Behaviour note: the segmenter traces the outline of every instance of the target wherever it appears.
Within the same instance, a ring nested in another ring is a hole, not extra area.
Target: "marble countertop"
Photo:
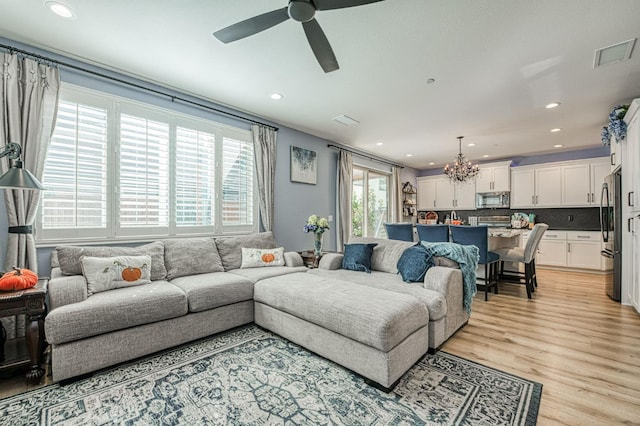
[[[527,229],[522,229],[500,228],[489,228],[488,232],[490,237],[512,238],[520,235],[529,230]]]

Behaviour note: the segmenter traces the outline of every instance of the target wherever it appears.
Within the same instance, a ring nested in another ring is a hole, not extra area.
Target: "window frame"
[[[352,171],[352,177],[356,169],[362,171],[363,175],[363,202],[362,206],[363,210],[362,237],[376,237],[372,235],[368,235],[369,197],[368,198],[369,188],[369,174],[373,173],[384,176],[387,181],[386,202],[387,218],[389,218],[391,210],[391,197],[390,188],[392,175],[390,171],[376,168],[366,165],[353,162]],[[354,231],[352,226],[351,234],[355,237]],[[386,232],[383,225],[383,231]],[[352,218],[353,216],[353,209],[352,211]]]
[[[63,228],[43,229],[42,211],[43,203],[39,204],[34,235],[38,247],[52,246],[63,243],[82,243],[86,244],[128,241],[138,242],[184,236],[234,235],[259,232],[259,216],[257,178],[255,167],[255,157],[253,157],[252,208],[250,225],[222,226],[222,182],[223,142],[225,137],[240,141],[249,145],[253,151],[253,136],[250,130],[219,123],[199,117],[99,91],[67,83],[62,83],[58,100],[106,109],[107,126],[106,221],[106,228]],[[169,126],[168,161],[168,186],[169,192],[168,227],[141,227],[121,228],[118,223],[120,178],[120,118],[122,113],[157,121],[166,122]],[[213,224],[204,226],[178,226],[176,222],[177,216],[175,178],[176,178],[177,126],[215,135],[215,162]]]

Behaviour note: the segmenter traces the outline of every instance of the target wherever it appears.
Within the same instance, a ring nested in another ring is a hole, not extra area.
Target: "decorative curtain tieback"
[[[32,234],[32,226],[30,225],[26,225],[22,226],[12,226],[8,227],[8,233],[15,234]]]

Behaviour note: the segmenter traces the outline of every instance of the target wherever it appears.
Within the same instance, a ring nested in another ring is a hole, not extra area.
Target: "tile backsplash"
[[[455,210],[459,219],[463,220],[465,224],[469,223],[468,216],[475,216],[479,217],[486,216],[506,215],[509,216],[516,212],[531,213],[536,214],[535,223],[543,222],[549,225],[550,229],[563,230],[588,230],[593,231],[600,230],[599,219],[599,207],[588,207],[586,208],[561,208],[539,209],[492,209],[470,210]],[[438,214],[439,222],[443,222],[445,218],[452,211],[436,211]]]

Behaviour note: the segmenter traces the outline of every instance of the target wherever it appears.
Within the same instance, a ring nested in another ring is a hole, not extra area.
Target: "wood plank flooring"
[[[488,302],[484,302],[484,294],[480,293],[474,302],[470,322],[443,346],[444,351],[544,384],[538,420],[538,425],[613,425],[617,424],[640,425],[640,315],[633,309],[611,301],[604,293],[604,275],[538,269],[539,287],[532,300],[527,300],[524,286],[500,284],[500,295],[491,294]],[[21,377],[0,378],[0,398],[26,391],[35,387],[26,385]]]
[[[468,325],[446,342],[442,349],[448,352],[544,384],[538,420],[538,425],[589,425],[640,424],[640,316],[633,308],[611,301],[604,292],[604,275],[537,269],[539,286],[531,301],[527,299],[524,286],[500,284],[500,295],[491,294],[488,302],[484,302],[484,294],[479,294],[474,301],[472,315]]]

